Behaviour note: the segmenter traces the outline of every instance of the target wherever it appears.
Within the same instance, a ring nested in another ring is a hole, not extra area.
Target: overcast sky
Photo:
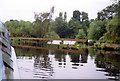
[[[8,20],[12,19],[16,20],[15,19],[19,20],[32,21],[30,22],[34,21],[34,12],[49,12],[51,7],[54,6],[55,8],[54,18],[59,16],[59,12],[65,12],[66,10],[67,14],[67,20],[68,20],[72,17],[74,9],[75,10],[83,11],[87,12],[90,19],[93,19],[97,17],[97,12],[101,11],[103,9],[107,6],[112,4],[112,1],[110,0],[0,0],[0,21],[3,21],[4,22]]]

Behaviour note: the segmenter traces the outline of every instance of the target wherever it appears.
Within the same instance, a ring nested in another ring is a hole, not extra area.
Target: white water
[[[60,43],[61,41],[62,43],[62,41],[58,40],[53,40],[52,42],[50,41],[46,44],[52,44],[59,45]],[[66,44],[73,45],[77,42],[75,41],[64,41],[63,40],[63,44]]]

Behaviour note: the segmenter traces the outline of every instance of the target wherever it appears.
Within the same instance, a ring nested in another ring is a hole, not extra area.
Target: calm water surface
[[[92,49],[88,49],[88,51],[83,52],[83,55],[82,52],[67,52],[59,50],[41,49],[20,48],[15,48],[15,49],[17,56],[18,67],[21,79],[115,79],[120,80],[120,55],[116,54],[101,54],[98,52],[96,52]]]

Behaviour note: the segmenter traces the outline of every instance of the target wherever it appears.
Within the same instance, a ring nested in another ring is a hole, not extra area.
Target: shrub
[[[64,43],[62,42],[60,42],[60,45]]]
[[[94,43],[94,47],[98,49],[100,49],[100,46],[96,43]]]
[[[87,43],[91,46],[95,44],[93,43],[97,43],[94,41],[91,41]]]
[[[105,45],[100,48],[103,50],[105,50],[106,46]]]

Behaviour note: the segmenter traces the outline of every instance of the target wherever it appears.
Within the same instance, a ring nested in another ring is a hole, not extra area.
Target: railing
[[[21,39],[25,40],[23,39],[28,40],[58,40],[67,41],[71,41],[84,42],[88,42],[88,39],[66,39],[62,38],[58,39],[50,38],[32,38],[20,37],[11,37],[12,40],[17,39]]]

